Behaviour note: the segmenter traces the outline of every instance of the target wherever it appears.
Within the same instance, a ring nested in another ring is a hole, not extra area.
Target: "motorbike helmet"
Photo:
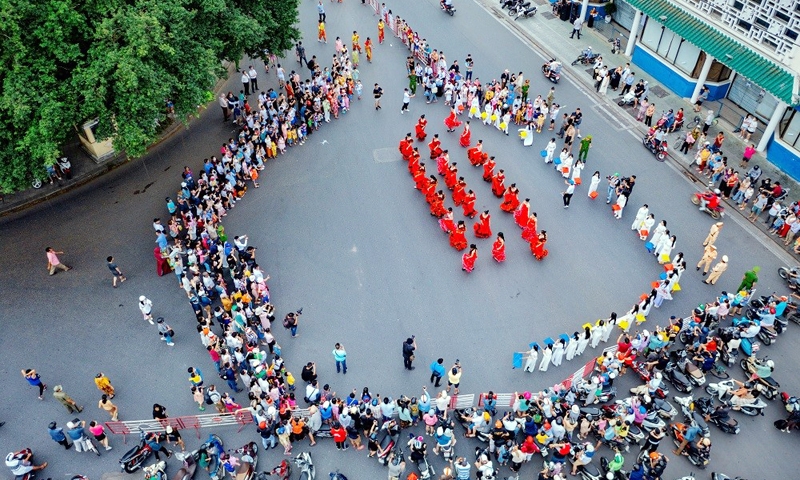
[[[701,442],[704,446],[709,447],[711,444],[711,439],[706,437],[701,440]]]
[[[770,360],[769,359],[766,363],[766,367],[767,366],[772,369],[774,369],[774,361]]]
[[[721,191],[717,188],[718,189],[714,189],[714,193],[717,195],[720,195],[721,193]]]
[[[54,421],[52,422],[50,422],[50,424],[48,426],[49,429],[55,429],[57,425],[58,424]]]
[[[142,302],[144,302],[146,299],[147,298],[143,295],[139,297],[139,301]]]
[[[662,374],[659,372],[658,371],[655,375],[655,378],[660,380],[662,378]]]

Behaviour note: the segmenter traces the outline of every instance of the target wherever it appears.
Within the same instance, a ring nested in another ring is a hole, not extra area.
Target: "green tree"
[[[0,86],[0,191],[9,192],[26,187],[33,176],[42,176],[44,167],[54,162],[62,145],[75,134],[74,126],[98,117],[97,139],[114,138],[114,148],[132,157],[141,156],[157,136],[159,124],[166,119],[165,99],[173,100],[176,117],[184,121],[201,105],[209,102],[209,91],[217,80],[227,74],[221,61],[238,62],[243,54],[260,58],[266,50],[280,53],[289,49],[300,34],[296,27],[299,0],[46,0],[35,2],[19,0],[0,0],[0,30],[3,40],[0,50]]]

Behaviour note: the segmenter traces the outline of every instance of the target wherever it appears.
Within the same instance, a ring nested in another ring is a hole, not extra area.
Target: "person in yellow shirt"
[[[457,359],[452,368],[448,372],[448,386],[446,390],[449,394],[451,387],[454,388],[454,394],[457,395],[459,394],[459,390],[460,380],[462,373],[462,369],[458,360]]]
[[[109,399],[113,399],[115,395],[115,389],[111,384],[109,379],[101,372],[95,376],[94,381],[98,389],[102,392],[107,395]]]
[[[371,40],[368,36],[365,41],[364,47],[366,54],[367,59],[371,64],[372,60],[372,47],[373,45]]]
[[[322,42],[327,43],[327,39],[325,27],[325,23],[323,21],[319,21],[318,24],[318,42]]]
[[[361,54],[362,50],[360,43],[360,37],[357,31],[353,31],[352,40],[352,49],[354,52],[357,51]]]
[[[384,42],[385,34],[385,24],[383,20],[384,19],[380,19],[377,26],[378,30],[378,41],[380,45]]]

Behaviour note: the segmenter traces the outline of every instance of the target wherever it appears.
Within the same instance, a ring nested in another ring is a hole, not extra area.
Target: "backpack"
[[[203,390],[205,391],[203,392],[205,404],[211,405],[214,403],[209,394],[207,390]]]

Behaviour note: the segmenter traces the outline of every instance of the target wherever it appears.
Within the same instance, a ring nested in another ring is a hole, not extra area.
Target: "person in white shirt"
[[[250,94],[250,78],[247,72],[243,70],[242,73],[241,80],[243,87],[245,96],[249,96]]]
[[[154,324],[153,320],[152,311],[152,307],[153,305],[152,301],[143,295],[139,297],[139,308],[142,314],[144,320],[148,320],[150,324]]]

